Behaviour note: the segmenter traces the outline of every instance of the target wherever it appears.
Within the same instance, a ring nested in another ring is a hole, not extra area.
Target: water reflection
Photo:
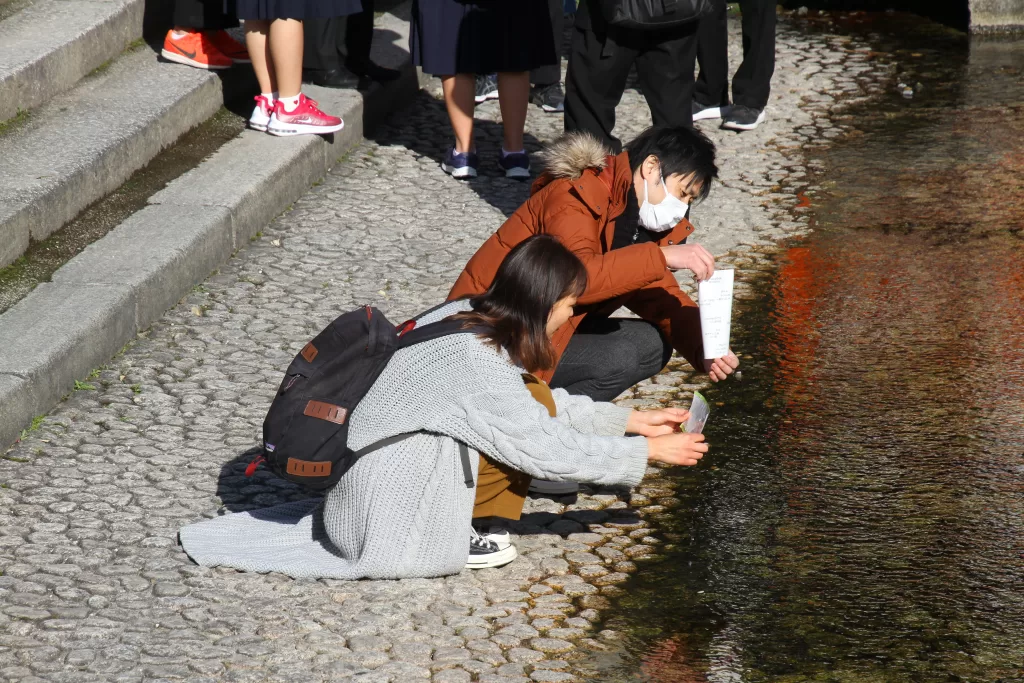
[[[1024,679],[1024,241],[1019,230],[1024,223],[1024,43],[985,43],[967,60],[919,64],[922,73],[942,72],[954,85],[899,110],[864,112],[863,134],[826,152],[826,193],[812,194],[814,235],[779,254],[776,272],[761,283],[766,299],[741,311],[738,345],[756,356],[743,381],[715,388],[711,399],[724,402],[708,432],[718,454],[698,475],[680,475],[683,507],[663,525],[678,542],[661,563],[639,572],[609,626],[630,633],[623,649],[596,662],[603,681],[1005,681]]]

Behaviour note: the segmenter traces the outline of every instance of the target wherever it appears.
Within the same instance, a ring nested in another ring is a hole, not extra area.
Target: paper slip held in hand
[[[710,279],[698,283],[698,299],[705,359],[715,359],[725,356],[729,351],[734,275],[735,270],[716,270]]]
[[[684,426],[684,431],[688,433],[701,433],[710,413],[710,408],[708,403],[699,391],[695,391],[692,400],[689,410],[690,415]]]

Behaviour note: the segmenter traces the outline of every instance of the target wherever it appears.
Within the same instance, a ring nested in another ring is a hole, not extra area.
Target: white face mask
[[[661,177],[661,184],[665,189],[666,197],[657,204],[651,204],[648,200],[648,186],[646,178],[644,182],[644,198],[639,210],[639,224],[649,230],[656,232],[665,232],[675,227],[688,214],[689,204],[669,193],[663,177]]]

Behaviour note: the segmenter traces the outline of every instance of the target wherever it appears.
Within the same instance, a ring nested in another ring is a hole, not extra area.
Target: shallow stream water
[[[668,546],[631,579],[603,626],[623,634],[619,646],[593,657],[586,667],[598,681],[696,682],[1024,681],[1024,233],[1024,41],[974,41],[917,21],[871,31],[870,38],[900,60],[891,95],[843,112],[855,130],[809,160],[823,170],[809,194],[812,234],[783,246],[764,270],[740,273],[762,296],[739,305],[733,346],[750,357],[741,376],[708,391],[714,410],[706,432],[714,450],[700,467],[667,475],[683,504],[657,522]],[[904,80],[916,91],[908,100],[897,87]]]

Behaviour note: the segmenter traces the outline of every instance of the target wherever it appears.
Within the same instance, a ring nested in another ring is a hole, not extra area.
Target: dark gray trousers
[[[663,369],[671,357],[672,349],[655,326],[643,320],[588,317],[580,325],[562,356],[550,383],[551,388],[565,388],[570,394],[586,396],[596,401],[609,401],[637,383],[653,376]]]

